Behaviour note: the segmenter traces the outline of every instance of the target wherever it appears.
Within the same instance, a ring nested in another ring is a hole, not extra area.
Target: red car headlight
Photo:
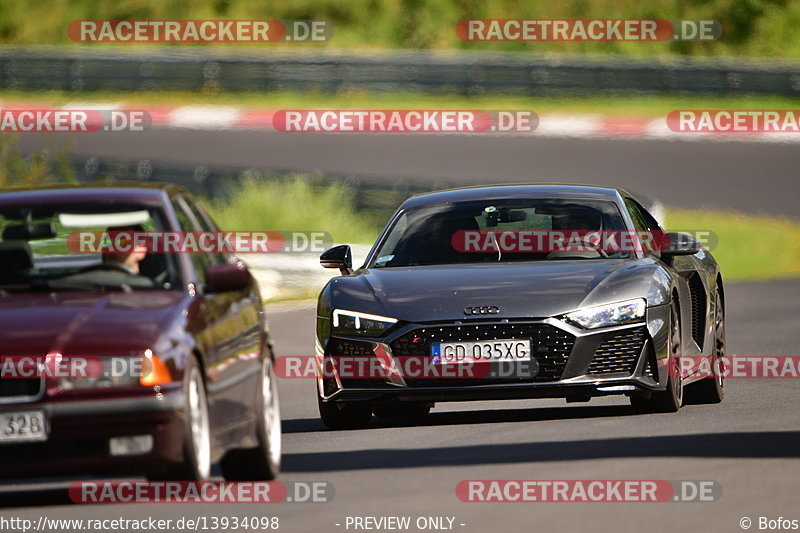
[[[74,390],[98,388],[141,386],[151,386],[163,384],[173,381],[172,374],[164,360],[150,350],[146,350],[141,356],[95,357],[90,360],[91,365],[85,375],[74,375],[58,378],[58,385],[63,390]]]

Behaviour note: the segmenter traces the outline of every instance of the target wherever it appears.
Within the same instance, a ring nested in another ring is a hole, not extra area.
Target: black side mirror
[[[248,289],[252,286],[252,278],[247,267],[242,260],[234,263],[225,263],[206,267],[206,291],[210,293],[215,293],[233,291],[238,291]]]
[[[693,255],[699,252],[701,248],[699,243],[692,236],[680,233],[666,233],[663,239],[661,249],[661,254],[662,258],[667,259],[677,256]]]
[[[338,268],[342,275],[348,275],[352,273],[352,257],[350,245],[340,245],[329,249],[321,254],[320,259],[320,264],[325,268]]]

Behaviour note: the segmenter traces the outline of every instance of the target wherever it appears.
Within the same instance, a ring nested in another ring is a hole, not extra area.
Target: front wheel
[[[272,360],[267,356],[262,364],[259,392],[258,410],[256,414],[256,428],[259,445],[255,448],[229,451],[220,463],[221,470],[226,480],[235,481],[273,480],[279,474],[282,452],[282,440],[281,421],[277,385],[274,373]]]
[[[200,366],[195,357],[193,356],[188,359],[184,372],[183,393],[185,400],[184,457],[183,462],[165,470],[148,474],[148,479],[156,480],[202,481],[209,480],[211,472],[211,447],[209,415],[205,384]]]

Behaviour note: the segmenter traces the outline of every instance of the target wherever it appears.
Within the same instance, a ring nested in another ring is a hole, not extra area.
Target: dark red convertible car
[[[83,231],[106,231],[134,227],[153,232],[215,232],[219,229],[188,192],[174,185],[59,187],[4,191],[0,196],[0,360],[12,363],[0,365],[0,478],[50,474],[142,473],[153,479],[203,480],[210,477],[212,464],[218,462],[226,480],[271,479],[278,474],[281,456],[281,430],[272,348],[257,286],[243,261],[227,253],[144,253],[115,262],[99,253],[75,253],[69,247],[70,235]],[[101,366],[88,376],[46,371],[54,360],[73,360]],[[35,357],[40,371],[29,377],[14,373],[14,361]]]

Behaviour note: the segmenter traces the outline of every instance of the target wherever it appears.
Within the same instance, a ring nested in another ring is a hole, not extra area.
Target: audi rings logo
[[[464,310],[464,315],[482,315],[497,314],[500,312],[500,308],[496,306],[467,306]]]

